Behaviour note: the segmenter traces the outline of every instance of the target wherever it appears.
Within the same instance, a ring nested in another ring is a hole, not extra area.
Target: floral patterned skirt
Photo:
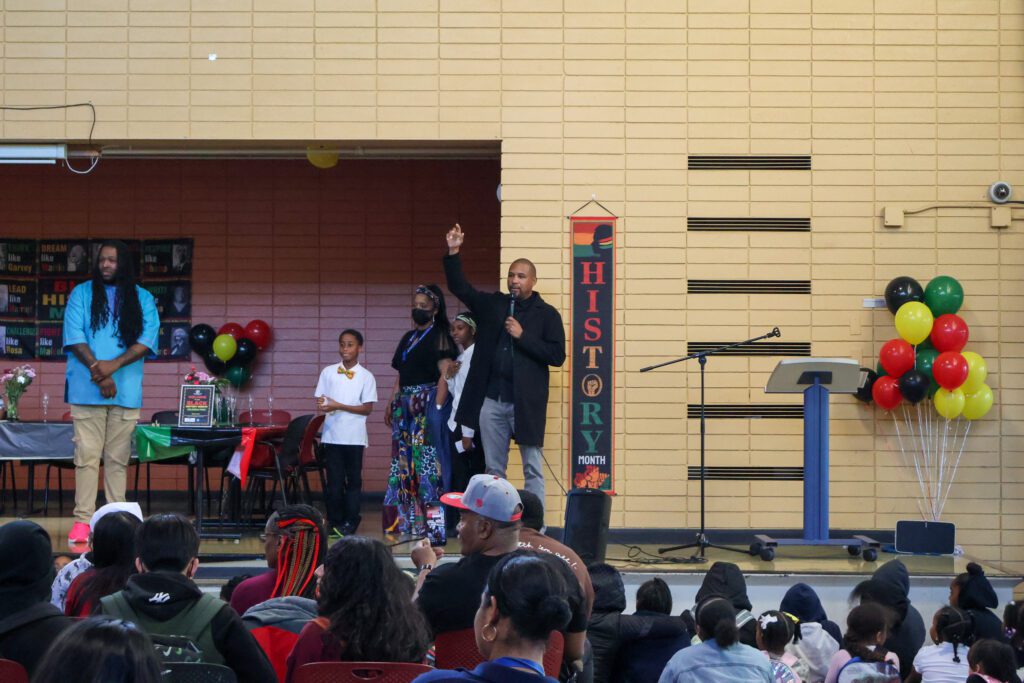
[[[392,413],[392,459],[383,506],[383,526],[386,533],[426,535],[426,508],[440,500],[441,480],[437,458],[437,450],[427,418],[428,410],[435,409],[436,388],[434,384],[401,387],[399,397],[389,406]]]

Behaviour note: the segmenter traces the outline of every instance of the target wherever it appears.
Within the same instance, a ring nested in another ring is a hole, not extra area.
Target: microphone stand
[[[643,368],[639,372],[647,372],[680,362],[697,359],[700,369],[700,528],[694,541],[690,543],[657,549],[659,554],[697,547],[698,552],[684,562],[689,563],[706,563],[705,550],[709,547],[748,555],[749,551],[711,543],[707,538],[705,522],[705,483],[706,479],[705,456],[706,423],[705,406],[705,368],[708,356],[715,355],[729,349],[749,344],[768,338],[781,336],[780,328],[776,327],[768,333],[743,341],[721,346]]]

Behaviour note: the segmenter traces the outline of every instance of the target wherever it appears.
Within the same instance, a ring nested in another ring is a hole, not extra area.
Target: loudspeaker
[[[895,547],[898,552],[926,554],[953,554],[955,547],[955,524],[946,522],[906,520],[896,522]]]
[[[611,508],[611,497],[602,491],[583,488],[570,491],[567,498],[563,543],[575,551],[586,564],[594,562],[604,562],[606,553],[607,537]]]

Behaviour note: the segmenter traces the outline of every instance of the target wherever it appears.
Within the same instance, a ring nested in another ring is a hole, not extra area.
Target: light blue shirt
[[[659,683],[773,683],[768,656],[753,648],[738,642],[724,649],[718,646],[715,641],[711,640],[680,650],[670,659],[660,677]]]
[[[112,360],[124,353],[126,347],[117,339],[117,323],[111,315],[104,326],[94,332],[90,325],[92,297],[92,281],[77,285],[70,294],[64,316],[63,345],[67,355],[66,384],[66,402],[70,404],[89,405],[114,405],[126,408],[140,408],[142,404],[142,385],[145,362],[141,359],[116,371],[113,376],[117,389],[116,397],[108,399],[101,396],[98,385],[92,382],[90,372],[67,347],[83,343],[88,344],[96,360]],[[143,317],[143,329],[137,341],[155,352],[158,346],[159,318],[154,297],[146,290],[136,285]],[[112,296],[108,293],[108,303]]]

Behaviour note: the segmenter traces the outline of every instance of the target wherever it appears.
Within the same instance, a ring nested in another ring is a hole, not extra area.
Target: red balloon
[[[953,351],[946,351],[937,356],[932,367],[934,379],[940,386],[950,391],[959,387],[967,380],[969,369],[967,361],[961,353]]]
[[[903,339],[893,339],[883,345],[880,352],[880,361],[884,370],[892,377],[898,379],[907,371],[914,368],[915,364],[914,347]]]
[[[967,344],[969,336],[969,328],[962,318],[954,314],[945,314],[935,318],[931,334],[931,340],[934,347],[941,352],[951,351],[960,352]]]
[[[246,335],[245,334],[244,330],[240,324],[232,322],[230,322],[221,326],[221,327],[218,331],[218,335],[225,334],[229,335],[234,338],[236,342]]]
[[[272,342],[272,333],[269,324],[262,320],[257,319],[249,322],[244,329],[244,336],[251,340],[261,352]]]
[[[899,389],[898,382],[896,378],[887,375],[877,379],[872,388],[872,396],[876,404],[885,410],[891,410],[897,406],[902,400],[902,395]]]

